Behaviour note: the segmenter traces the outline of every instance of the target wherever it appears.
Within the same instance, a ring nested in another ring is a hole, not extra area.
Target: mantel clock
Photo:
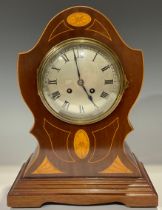
[[[8,195],[8,205],[12,207],[39,207],[46,203],[57,203],[81,205],[87,205],[117,202],[133,207],[153,207],[157,206],[157,194],[142,164],[130,150],[124,140],[126,136],[132,129],[128,119],[128,114],[140,91],[143,78],[143,59],[141,51],[129,48],[121,38],[112,24],[105,16],[98,11],[92,8],[83,6],[75,6],[62,11],[51,20],[45,29],[41,37],[33,49],[25,53],[19,54],[18,67],[18,75],[21,92],[24,99],[33,114],[35,121],[31,132],[37,139],[38,145],[35,151],[23,166]]]

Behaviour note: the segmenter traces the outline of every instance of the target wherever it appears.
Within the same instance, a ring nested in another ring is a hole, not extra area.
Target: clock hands
[[[94,103],[93,98],[92,96],[88,94],[88,92],[85,87],[83,83],[82,85],[81,85],[83,89],[86,93],[88,97],[88,99],[92,102],[94,106],[98,108],[98,106]]]
[[[93,98],[91,95],[89,95],[87,90],[84,85],[84,80],[82,79],[81,78],[79,69],[77,61],[77,58],[75,52],[73,47],[73,49],[74,59],[76,64],[79,81],[78,79],[78,85],[81,86],[87,95],[89,100],[92,102],[94,106],[98,108],[96,104],[94,103]]]
[[[80,81],[80,72],[78,67],[77,58],[75,52],[73,47],[73,49],[74,59],[76,64],[78,76]]]

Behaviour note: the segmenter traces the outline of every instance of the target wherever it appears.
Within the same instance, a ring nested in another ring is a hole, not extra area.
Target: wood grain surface
[[[14,207],[37,207],[49,202],[63,203],[85,205],[114,202],[120,202],[129,206],[157,206],[157,195],[143,167],[135,157],[128,147],[124,142],[125,138],[132,129],[128,119],[128,114],[136,99],[140,91],[143,79],[143,59],[142,52],[138,50],[130,48],[122,39],[113,25],[110,20],[98,11],[92,8],[83,6],[75,6],[67,9],[61,12],[52,19],[48,24],[39,40],[31,50],[20,54],[18,62],[18,74],[21,93],[27,105],[33,114],[35,122],[31,132],[36,138],[38,142],[38,147],[23,167],[8,195],[8,205]],[[127,87],[119,104],[115,110],[108,116],[99,122],[87,125],[76,125],[63,122],[52,115],[43,104],[38,93],[37,83],[38,69],[43,58],[50,49],[57,44],[65,40],[80,37],[85,38],[94,39],[102,43],[114,51],[120,61],[123,68],[124,74],[127,79]]]

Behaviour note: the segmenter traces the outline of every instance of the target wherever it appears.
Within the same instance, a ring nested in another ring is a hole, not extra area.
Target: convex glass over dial
[[[72,39],[61,43],[49,51],[41,63],[38,73],[38,89],[42,102],[51,113],[58,118],[66,122],[76,124],[88,124],[96,122],[108,116],[116,107],[120,101],[123,93],[125,83],[122,68],[116,56],[112,51],[95,40],[79,38],[77,39]]]

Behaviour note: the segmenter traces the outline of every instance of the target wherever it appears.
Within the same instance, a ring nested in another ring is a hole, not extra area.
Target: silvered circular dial
[[[51,49],[44,58],[40,66],[38,74],[38,89],[42,101],[48,110],[55,116],[64,121],[75,124],[89,124],[101,120],[112,112],[118,104],[121,98],[123,91],[123,84],[124,82],[122,68],[113,52],[96,41],[87,39],[74,39],[72,40],[68,40]]]

